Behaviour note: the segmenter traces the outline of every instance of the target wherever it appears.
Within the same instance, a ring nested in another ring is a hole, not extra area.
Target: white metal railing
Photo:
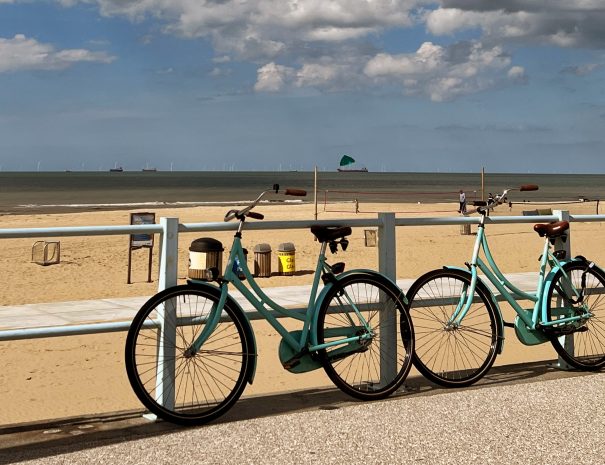
[[[48,237],[160,233],[160,267],[158,285],[160,291],[177,283],[178,257],[178,238],[180,232],[217,231],[236,230],[237,224],[232,223],[213,223],[179,224],[178,218],[168,218],[162,217],[158,225],[147,225],[51,228],[9,229],[0,230],[0,240],[6,238]],[[378,257],[379,271],[395,281],[397,248],[396,243],[396,226],[426,226],[471,224],[479,222],[479,218],[459,217],[433,218],[396,218],[394,213],[379,213],[376,219],[350,219],[322,221],[300,221],[254,222],[247,225],[247,230],[286,229],[308,228],[314,225],[347,225],[353,227],[365,227],[369,226],[378,228]],[[26,328],[15,330],[0,330],[0,341],[38,337],[62,336],[76,334],[85,334],[126,330],[131,323],[127,321],[40,328]],[[605,215],[588,215],[572,217],[565,211],[556,211],[554,215],[533,217],[492,217],[485,219],[490,223],[522,223],[552,221],[563,219],[571,221],[605,221]],[[174,376],[165,381],[158,378],[156,385],[156,392],[161,403],[169,406],[175,401],[172,394],[164,398],[164,393],[174,393],[174,389],[169,388],[174,381]],[[386,339],[386,344],[381,344],[381,351],[390,352],[396,343],[396,334],[390,334]],[[381,365],[381,375],[394,370],[395,366]],[[173,358],[168,357],[162,363],[172,364]],[[564,245],[570,253],[570,240]],[[561,360],[560,365],[565,368]]]
[[[160,258],[158,290],[177,284],[178,258],[178,233],[209,231],[223,231],[236,230],[238,224],[221,222],[180,224],[177,218],[168,218],[162,217],[159,224],[147,225],[68,227],[0,229],[0,239],[17,238],[84,236],[143,234],[160,234]],[[251,222],[246,224],[246,230],[267,230],[304,229],[316,225],[331,226],[374,227],[378,229],[378,270],[396,281],[396,228],[408,226],[433,226],[475,224],[479,224],[479,217],[432,217],[396,218],[394,213],[379,213],[376,218],[327,220],[308,220],[261,222]],[[0,330],[0,341],[34,338],[121,331],[127,330],[131,322],[116,322],[92,323],[77,325]],[[533,216],[505,216],[487,217],[486,223],[497,224],[549,222],[565,219],[571,222],[605,222],[605,215],[571,215],[566,211],[555,211],[553,215]],[[571,227],[568,233],[569,238],[565,246],[570,254]]]

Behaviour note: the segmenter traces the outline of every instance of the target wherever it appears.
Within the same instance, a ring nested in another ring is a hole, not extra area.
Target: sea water
[[[283,188],[306,189],[309,194],[304,201],[314,201],[315,177],[314,172],[124,172],[0,172],[0,212],[13,212],[22,213],[50,211],[68,211],[72,209],[103,209],[171,205],[197,205],[223,203],[238,204],[254,199],[260,192],[278,184]],[[509,197],[512,201],[558,202],[605,199],[605,175],[599,174],[523,174],[487,173],[484,177],[484,188],[482,193],[482,177],[480,173],[365,173],[317,172],[317,194],[319,202],[334,202],[351,201],[388,203],[411,202],[416,203],[457,202],[459,189],[465,190],[468,200],[479,199],[491,192],[495,194],[509,187],[518,187],[523,184],[538,184],[540,190],[529,192],[513,192]],[[284,201],[285,197],[279,196],[272,199]]]

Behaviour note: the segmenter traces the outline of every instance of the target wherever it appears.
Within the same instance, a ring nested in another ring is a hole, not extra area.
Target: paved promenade
[[[24,328],[60,327],[93,323],[125,321],[130,321],[148,297],[131,297],[129,298],[115,298],[84,301],[58,302],[9,306],[0,306],[0,341],[2,337],[1,331]],[[307,306],[311,285],[279,287],[264,289],[269,297],[273,298],[277,303],[287,308],[301,308]],[[536,273],[518,273],[506,275],[510,281],[524,290],[535,290]],[[253,306],[237,292],[232,293],[244,310],[249,311],[253,310]],[[405,291],[412,285],[413,280],[409,279],[397,280],[398,285]]]
[[[19,463],[52,465],[57,464],[180,464],[414,464],[603,464],[605,455],[605,374],[549,374],[547,369],[528,366],[517,368],[511,381],[511,372],[496,369],[480,386],[463,390],[413,389],[384,401],[368,403],[352,402],[337,391],[320,392],[308,391],[254,399],[243,399],[224,417],[216,423],[196,428],[186,429],[163,423],[147,423],[140,419],[81,420],[70,423],[0,431],[0,464]]]

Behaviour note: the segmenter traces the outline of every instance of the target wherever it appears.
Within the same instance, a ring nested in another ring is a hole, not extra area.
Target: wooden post
[[[485,169],[486,168],[482,167],[481,172],[481,200],[484,201],[485,201],[485,185],[484,183]]]
[[[317,166],[315,166],[314,171],[314,205],[315,209],[314,218],[316,221],[318,218],[318,201],[317,196],[318,192],[317,185]]]

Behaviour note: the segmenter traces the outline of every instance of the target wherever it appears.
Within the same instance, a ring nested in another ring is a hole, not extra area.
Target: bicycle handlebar
[[[261,200],[265,194],[272,192],[276,194],[279,193],[279,184],[274,184],[272,189],[264,191],[248,206],[241,210],[232,209],[227,212],[224,218],[225,223],[237,218],[239,221],[243,221],[246,217],[262,220],[265,215],[251,211]],[[307,196],[307,191],[300,189],[285,189],[284,194],[292,196]]]
[[[474,201],[473,206],[479,207],[475,210],[480,214],[485,215],[489,210],[493,210],[496,206],[500,205],[505,202],[508,192],[515,190],[522,191],[534,191],[539,190],[539,186],[534,184],[527,184],[521,186],[518,188],[512,188],[504,189],[502,193],[495,196],[487,201]]]

